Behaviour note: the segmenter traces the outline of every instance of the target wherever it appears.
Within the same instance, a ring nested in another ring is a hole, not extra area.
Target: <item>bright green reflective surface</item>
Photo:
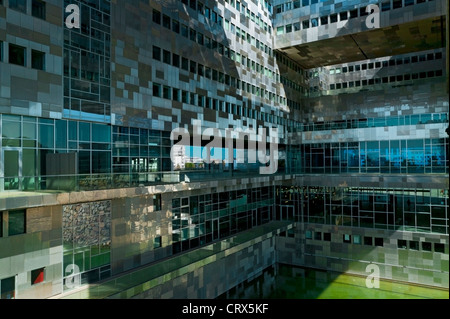
[[[277,270],[271,268],[264,271],[262,275],[250,282],[233,289],[226,294],[222,295],[221,298],[240,299],[255,298],[276,299],[394,299],[449,299],[449,290],[434,289],[429,287],[419,286],[381,280],[379,288],[366,288],[366,278],[357,276],[296,267],[285,265],[278,265]]]

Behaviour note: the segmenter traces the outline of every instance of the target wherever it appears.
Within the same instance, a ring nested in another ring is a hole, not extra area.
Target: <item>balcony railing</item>
[[[58,175],[0,177],[0,191],[37,191],[60,192],[84,191],[123,188],[156,185],[196,182],[216,180],[223,180],[233,178],[248,178],[269,175],[260,175],[258,171],[220,171],[187,170],[183,171],[152,172],[138,173],[116,173],[94,174]],[[280,171],[277,175],[285,174]]]

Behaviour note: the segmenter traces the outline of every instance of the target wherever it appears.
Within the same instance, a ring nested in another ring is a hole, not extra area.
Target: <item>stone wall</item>
[[[109,245],[111,242],[111,201],[101,201],[99,202],[85,203],[81,204],[64,206],[63,217],[63,234],[64,242],[70,242],[79,247],[94,245]]]

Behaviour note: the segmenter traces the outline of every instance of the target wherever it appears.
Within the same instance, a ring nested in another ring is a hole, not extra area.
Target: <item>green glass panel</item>
[[[109,252],[110,250],[110,246],[108,245],[104,245],[100,246],[100,253],[102,253]]]
[[[106,125],[96,124],[92,124],[92,141],[95,142],[102,142],[109,143],[111,140],[111,127]]]
[[[21,123],[19,122],[15,122],[5,121],[3,118],[2,125],[2,134],[3,138],[11,138],[16,139],[21,138]]]
[[[4,190],[18,190],[20,186],[19,175],[19,151],[15,150],[4,150],[4,163],[3,161],[4,167]]]
[[[110,253],[107,253],[96,256],[93,256],[91,259],[91,269],[97,268],[108,264],[110,263]]]
[[[9,212],[8,221],[8,230],[9,236],[11,236],[25,233],[25,210],[18,210],[16,211],[11,211]]]
[[[82,141],[90,141],[90,123],[79,122],[79,140]]]
[[[84,252],[84,268],[85,266],[84,270],[87,271],[91,269],[91,264],[90,251],[89,249]]]
[[[78,140],[78,129],[77,122],[71,121],[69,121],[69,140],[75,141]]]
[[[36,124],[34,123],[29,123],[25,122],[24,124],[23,122],[23,138],[26,139],[35,140],[37,136],[36,131]]]
[[[83,252],[78,253],[74,254],[74,264],[78,266],[81,272],[85,271],[84,270],[84,256]]]
[[[22,175],[25,176],[35,176],[36,172],[36,161],[37,163],[36,156],[36,151],[33,149],[24,149],[23,151],[22,164]]]
[[[92,256],[100,254],[99,253],[99,247],[96,245],[92,246],[91,247],[91,254]]]
[[[32,140],[24,140],[23,143],[23,147],[31,147],[35,148],[36,146],[36,141]]]
[[[37,147],[44,148],[53,148],[54,146],[54,127],[50,125],[40,124],[39,125],[39,141],[38,139],[39,146]]]
[[[55,123],[56,133],[55,131],[56,148],[67,148],[67,122],[62,120],[56,120]]]
[[[69,252],[64,254],[63,258],[63,262],[64,272],[65,272],[65,270],[68,266],[73,264],[73,256],[72,251]],[[69,273],[65,274],[67,273],[64,273],[64,276],[69,275]]]

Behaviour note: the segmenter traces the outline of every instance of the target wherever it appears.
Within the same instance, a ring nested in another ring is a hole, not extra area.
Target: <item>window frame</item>
[[[9,55],[9,61],[7,61],[11,64],[22,66],[26,67],[27,63],[27,51],[26,47],[21,46],[11,43],[9,43],[8,51]],[[15,55],[12,54],[12,49],[22,49],[23,51],[23,64],[15,62],[11,60],[11,57]]]
[[[44,20],[46,20],[46,2],[41,0],[32,0],[31,9],[31,13],[33,17],[38,18]],[[40,6],[35,6],[38,5]]]
[[[9,8],[26,14],[27,10],[27,0],[9,0]]]
[[[343,242],[346,243],[350,243],[352,242],[352,238],[351,234],[343,234]]]
[[[27,213],[26,209],[17,209],[19,210],[14,210],[8,211],[8,237],[12,236],[23,235],[21,234],[26,234],[27,230],[26,223],[27,217]],[[23,213],[23,228],[20,232],[16,232],[12,233],[11,221],[12,221],[11,215],[15,214],[16,213]]]
[[[42,268],[38,268],[31,271],[31,284],[32,286],[40,284],[45,282],[45,267],[40,267]],[[39,273],[36,275],[37,271]],[[40,278],[41,277],[43,278]],[[38,280],[40,281],[37,281]]]
[[[33,69],[40,70],[45,70],[46,62],[45,64],[45,59],[46,53],[44,52],[32,49],[31,52],[31,66]],[[36,65],[34,61],[35,61],[35,55],[39,56],[42,60],[39,65]]]

